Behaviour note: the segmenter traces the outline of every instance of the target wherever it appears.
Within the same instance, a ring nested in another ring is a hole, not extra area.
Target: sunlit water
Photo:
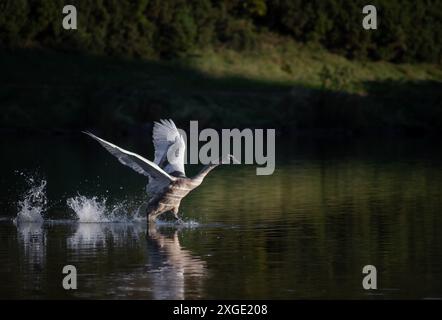
[[[331,142],[280,141],[277,145],[277,168],[273,176],[256,176],[254,166],[224,166],[213,171],[202,185],[183,200],[181,210],[186,224],[177,225],[167,216],[154,227],[147,227],[143,204],[145,198],[145,178],[122,166],[98,145],[81,138],[48,137],[44,138],[2,138],[0,142],[3,154],[0,184],[0,298],[115,298],[156,299],[265,298],[284,299],[339,298],[362,299],[411,298],[442,298],[442,209],[441,196],[442,179],[440,144],[414,140]],[[378,273],[378,290],[367,291],[362,288],[362,267],[367,264],[376,265]],[[62,267],[69,264],[76,266],[78,273],[78,290],[65,291],[62,286]],[[115,141],[141,154],[153,154],[146,142]],[[198,168],[190,167],[189,174],[195,173]]]

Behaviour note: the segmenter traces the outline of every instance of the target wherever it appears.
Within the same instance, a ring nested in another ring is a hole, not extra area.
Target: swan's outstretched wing
[[[174,176],[185,175],[184,162],[186,144],[183,137],[180,133],[172,120],[161,120],[161,123],[155,121],[153,131],[153,141],[155,149],[155,157],[154,162],[168,173]]]
[[[111,143],[100,138],[89,132],[83,132],[99,142],[102,146],[119,160],[123,164],[131,168],[137,172],[141,174],[152,178],[156,180],[166,182],[170,182],[175,179],[163,170],[156,164],[148,160],[137,154],[123,149]]]

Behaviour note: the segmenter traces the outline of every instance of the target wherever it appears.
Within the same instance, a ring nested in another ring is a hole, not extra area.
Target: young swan
[[[206,165],[197,175],[192,178],[186,177],[184,167],[185,143],[183,138],[172,120],[161,120],[161,123],[155,122],[153,130],[153,141],[155,149],[155,158],[153,162],[148,160],[137,154],[123,149],[88,132],[83,132],[96,140],[108,151],[118,159],[123,164],[130,167],[137,172],[148,177],[149,181],[147,188],[150,198],[147,204],[147,214],[149,223],[154,223],[157,217],[166,212],[172,211],[176,219],[180,222],[182,222],[178,215],[181,200],[191,191],[200,185],[208,173],[220,164],[228,164],[231,160],[235,163],[240,163],[231,155],[222,156],[218,162]]]

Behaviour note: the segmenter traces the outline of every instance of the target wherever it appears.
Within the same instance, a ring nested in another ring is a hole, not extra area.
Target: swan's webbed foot
[[[174,214],[175,218],[176,218],[176,222],[181,225],[185,223],[184,222],[178,215],[179,214]]]

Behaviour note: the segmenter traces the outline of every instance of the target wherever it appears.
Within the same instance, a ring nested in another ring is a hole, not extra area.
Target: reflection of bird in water
[[[152,280],[152,290],[154,294],[154,299],[172,299],[197,298],[201,296],[202,284],[206,274],[206,262],[195,256],[188,250],[184,249],[181,245],[179,239],[179,231],[175,229],[172,233],[168,235],[164,234],[154,225],[150,223],[148,233],[148,244],[154,269],[149,273],[153,275]]]
[[[67,239],[67,247],[71,252],[75,252],[79,262],[85,253],[89,259],[94,257],[101,268],[90,267],[88,262],[84,265],[78,265],[84,272],[94,274],[98,270],[103,277],[92,277],[82,283],[82,290],[76,294],[81,298],[102,297],[126,297],[137,299],[183,299],[188,298],[192,299],[201,298],[203,286],[207,271],[206,262],[200,257],[182,246],[179,238],[180,230],[175,228],[158,229],[156,224],[150,224],[147,230],[145,225],[139,224],[109,223],[78,223],[74,234]],[[98,258],[106,251],[111,257],[120,257],[120,261],[108,265],[108,260]],[[108,289],[103,292],[96,291],[97,279],[105,281]],[[124,261],[130,261],[129,267]],[[146,257],[142,252],[147,253]]]
[[[179,132],[172,120],[161,120],[161,123],[155,122],[153,130],[153,141],[155,149],[155,158],[153,162],[146,159],[139,155],[123,149],[88,132],[84,132],[96,140],[123,164],[130,167],[139,173],[149,177],[149,181],[147,188],[150,198],[147,204],[147,213],[149,222],[154,222],[158,216],[165,212],[172,211],[178,221],[182,221],[178,216],[178,212],[181,200],[191,191],[200,185],[205,177],[210,171],[221,163],[229,163],[231,159],[235,161],[232,155],[228,155],[216,163],[212,163],[205,166],[197,175],[192,178],[186,177],[184,167],[185,147],[186,149],[184,138]]]

